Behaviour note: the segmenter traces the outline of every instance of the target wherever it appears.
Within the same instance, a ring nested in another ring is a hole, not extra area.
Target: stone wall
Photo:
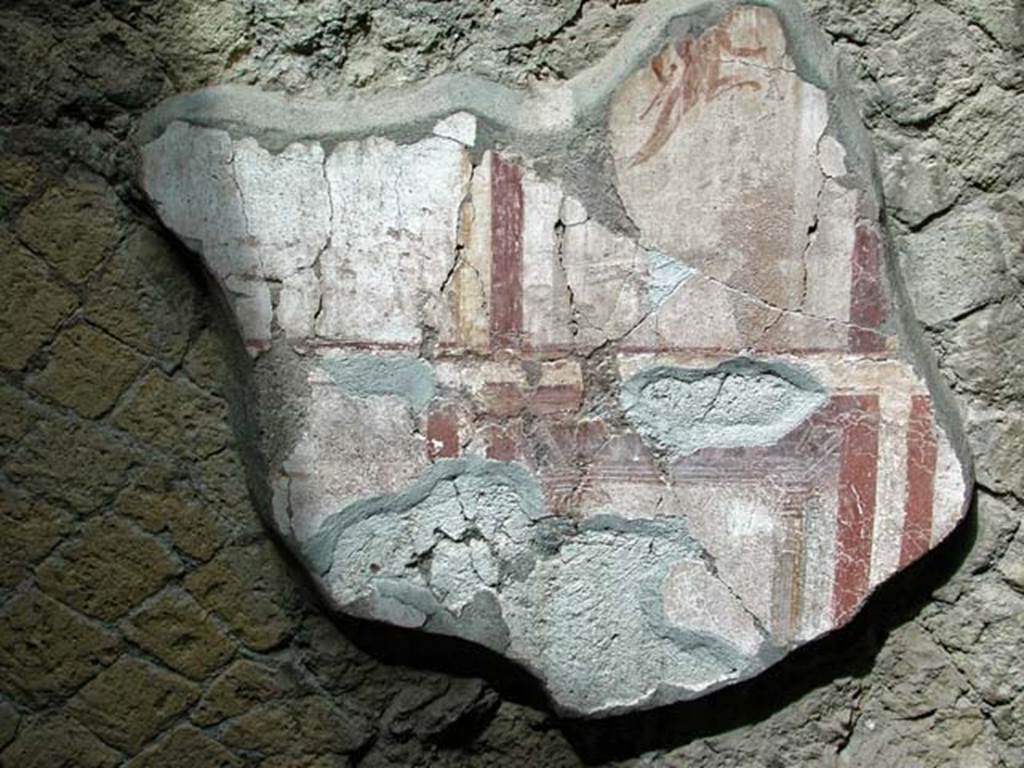
[[[330,618],[255,516],[230,423],[237,341],[191,256],[161,232],[137,192],[132,134],[141,113],[168,95],[207,84],[238,81],[325,97],[343,87],[384,88],[458,68],[516,84],[570,76],[612,46],[640,4],[602,0],[505,0],[498,2],[231,0],[10,0],[0,11],[0,211],[4,279],[0,285],[0,516],[0,766],[114,766],[554,765],[607,764],[714,766],[1016,766],[1024,764],[1024,463],[1024,377],[1024,6],[1018,1],[808,0],[806,4],[844,54],[883,168],[890,221],[912,299],[965,416],[979,481],[975,513],[950,542],[885,588],[850,627],[792,656],[760,678],[693,703],[596,724],[557,721],[541,707],[536,689],[520,672],[468,648]]]

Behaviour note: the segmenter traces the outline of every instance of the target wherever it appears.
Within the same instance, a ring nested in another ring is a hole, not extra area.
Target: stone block
[[[10,703],[4,701],[0,703],[0,751],[7,747],[14,739],[17,732],[21,717],[16,708]]]
[[[0,613],[0,678],[4,689],[14,693],[19,700],[39,705],[57,700],[72,693],[115,659],[121,642],[117,635],[35,590],[16,596],[4,605]]]
[[[169,244],[157,234],[145,228],[138,228],[129,233],[101,274],[91,281],[89,294],[84,307],[85,316],[92,322],[123,342],[146,354],[151,355],[169,366],[179,363],[187,347],[190,329],[195,321],[197,292],[191,278],[182,268]]]
[[[242,760],[215,741],[193,727],[185,725],[178,727],[152,747],[142,752],[126,764],[126,768],[191,768],[201,766],[205,768],[237,768],[243,765]]]
[[[121,394],[135,378],[143,366],[141,358],[127,347],[109,336],[86,325],[75,325],[59,334],[50,348],[46,367],[36,375],[29,377],[29,387],[37,392],[75,410],[80,415],[86,418],[96,418],[109,410]]]
[[[55,268],[71,283],[82,283],[89,275],[110,253],[118,242],[120,231],[116,202],[111,190],[104,185],[68,185],[62,184],[50,188],[38,199],[22,210],[17,221],[17,234],[25,244]]]
[[[296,589],[285,570],[280,556],[269,541],[245,546],[230,546],[225,548],[210,561],[187,575],[184,582],[187,589],[203,607],[216,613],[245,644],[255,650],[267,650],[278,645],[292,633],[293,629],[291,614],[295,608]]]
[[[234,749],[259,751],[265,754],[294,754],[332,752],[345,754],[353,752],[364,746],[373,736],[374,728],[367,719],[354,713],[345,711],[319,696],[308,696],[292,701],[258,705],[225,724],[222,733],[223,742]]]
[[[952,376],[961,391],[973,394],[986,403],[1019,402],[1024,396],[1024,309],[1014,297],[982,307],[960,321],[951,329],[941,335],[940,346],[944,353],[941,357],[941,364]]]
[[[153,537],[140,531],[129,523],[112,515],[91,520],[83,525],[78,537],[64,545],[57,554],[37,569],[37,580],[43,590],[83,612],[107,621],[120,618],[147,597],[160,589],[165,582],[180,571],[180,562]]]
[[[46,498],[53,498],[79,512],[92,512],[109,501],[125,482],[128,469],[138,460],[138,455],[122,441],[98,424],[47,414],[41,417],[13,451],[5,469],[9,477],[28,491]]]
[[[104,743],[75,720],[62,714],[55,714],[35,718],[21,729],[17,738],[0,756],[0,767],[5,768],[111,768],[122,764],[122,755]]]
[[[117,513],[134,519],[150,533],[169,531],[174,546],[189,557],[206,562],[227,540],[228,534],[219,519],[216,508],[181,490],[173,489],[156,490],[143,487],[132,487],[121,492],[115,501],[114,509]]]
[[[124,631],[127,638],[174,670],[194,679],[201,680],[225,664],[235,651],[236,645],[207,613],[189,595],[170,589],[146,603],[127,620]]]
[[[169,377],[156,369],[148,373],[117,410],[113,417],[113,424],[137,438],[169,453],[201,458],[222,450],[231,439],[224,402],[196,387],[181,376]]]
[[[199,686],[143,660],[125,657],[104,671],[85,686],[69,701],[68,708],[80,721],[107,743],[132,754],[137,752],[164,728],[179,717],[200,696]]]
[[[293,694],[296,688],[295,683],[285,670],[247,659],[238,659],[213,680],[204,696],[193,709],[191,715],[192,722],[204,727],[218,724],[229,718],[240,715],[260,704],[285,698]]]
[[[52,276],[45,264],[6,234],[0,234],[0,251],[5,279],[0,287],[0,366],[13,370],[20,370],[43,344],[53,336],[60,322],[66,318],[78,302],[77,295]]]
[[[1020,159],[1024,153],[1024,105],[1011,91],[992,84],[983,86],[976,96],[956,106],[947,118],[936,125],[935,136],[943,145],[946,158],[968,182],[982,189],[994,191],[1006,190],[1024,177],[1024,171]]]
[[[17,498],[10,494],[3,494],[0,498],[0,525],[4,533],[0,541],[0,587],[12,587],[31,572],[31,568],[44,558],[73,528],[71,516],[62,509],[40,501],[28,501]]]
[[[983,197],[962,206],[928,225],[924,229],[901,238],[899,244],[901,263],[916,314],[923,323],[934,325],[957,318],[975,309],[1004,298],[1011,292],[1022,267],[1019,263],[1019,244],[1024,236],[1024,204],[1008,196],[991,199]]]

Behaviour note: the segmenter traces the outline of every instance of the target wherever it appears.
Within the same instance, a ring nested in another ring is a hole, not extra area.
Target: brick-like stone
[[[1024,693],[1024,677],[1006,674],[1004,669],[1016,669],[1024,665],[1024,645],[1020,642],[1022,621],[1024,623],[1024,596],[999,580],[988,580],[975,583],[953,606],[943,606],[944,610],[929,609],[924,623],[938,642],[948,651],[955,666],[965,676],[976,693],[989,705],[1007,705]],[[1006,667],[993,665],[991,659],[1005,659]]]
[[[77,296],[53,278],[40,260],[4,233],[0,233],[0,257],[4,278],[0,286],[0,367],[19,371],[46,340],[52,337],[59,323],[68,316],[78,302]]]
[[[125,634],[127,638],[165,663],[169,667],[193,679],[201,679],[223,665],[235,651],[236,645],[189,595],[175,590],[168,590],[150,601],[132,615],[125,625]]]
[[[969,409],[967,421],[967,432],[976,461],[978,481],[989,489],[997,493],[1011,493],[1024,501],[1024,417],[1013,411],[1000,408]]]
[[[112,768],[122,763],[122,756],[73,719],[61,714],[40,717],[22,726],[16,740],[0,756],[0,768]]]
[[[230,448],[190,465],[193,483],[201,499],[210,508],[217,510],[232,536],[240,539],[261,535],[265,530],[253,506],[246,480],[246,471],[236,448]]]
[[[281,556],[270,542],[265,542],[244,546],[231,546],[222,550],[209,562],[188,574],[185,579],[185,586],[201,605],[218,614],[244,643],[255,650],[267,650],[279,644],[291,634],[294,628],[291,615],[295,608],[297,595],[296,589],[284,566]]]
[[[134,450],[95,423],[48,415],[42,418],[13,451],[5,468],[9,477],[27,490],[44,497],[60,500],[77,511],[90,512],[105,504],[125,482],[127,471],[139,459]]]
[[[169,364],[179,362],[187,347],[190,330],[195,320],[197,289],[168,243],[157,234],[143,228],[136,228],[125,240],[101,275],[91,283],[84,311],[87,318],[124,342]]]
[[[883,173],[888,210],[911,226],[918,226],[929,218],[953,205],[963,190],[964,182],[942,156],[942,144],[933,139],[908,141],[900,134],[896,134],[898,145],[890,148],[883,160]]]
[[[185,725],[177,728],[150,748],[142,752],[127,763],[126,768],[216,768],[235,768],[244,764],[239,758],[224,747],[195,728]]]
[[[180,564],[155,538],[138,530],[128,522],[112,515],[91,520],[83,526],[78,538],[62,547],[58,553],[37,569],[37,578],[42,589],[84,612],[105,620],[118,619],[158,589],[170,578],[179,572]]]
[[[880,108],[897,122],[913,124],[932,118],[960,102],[980,88],[982,80],[976,66],[980,50],[965,21],[955,14],[937,4],[933,4],[914,15],[899,37],[888,45],[879,48],[871,63],[871,75],[878,88],[874,95]]]
[[[940,358],[940,365],[948,369],[953,376],[959,389],[976,395],[990,404],[1002,401],[1014,402],[1024,398],[1024,308],[1013,298],[980,308],[962,320],[950,331],[944,334],[940,343],[945,353]]]
[[[118,218],[114,195],[108,187],[97,185],[59,185],[50,188],[38,199],[21,211],[17,223],[17,235],[34,251],[39,254],[62,273],[70,281],[80,283],[116,246],[119,235]]]
[[[365,745],[373,736],[374,728],[366,718],[351,712],[343,711],[324,697],[308,696],[294,701],[258,705],[225,724],[222,734],[223,743],[240,750],[256,750],[271,754],[336,752],[350,753]]]
[[[247,659],[239,659],[233,663],[211,683],[207,691],[190,714],[192,721],[201,726],[211,726],[250,710],[257,705],[286,697],[295,691],[295,682],[285,670]]]
[[[1024,177],[1024,165],[1020,162],[1024,154],[1024,105],[1013,92],[994,85],[986,85],[973,98],[965,100],[935,126],[935,136],[942,142],[947,160],[970,183],[986,190],[997,191],[1006,190]]]
[[[15,693],[19,700],[35,704],[50,702],[68,695],[113,661],[120,646],[120,639],[113,633],[35,590],[12,598],[0,611],[0,679],[5,690]]]
[[[222,450],[231,439],[230,429],[227,423],[226,405],[222,399],[210,395],[192,384],[183,376],[169,377],[156,369],[147,374],[115,413],[113,420],[115,426],[162,450],[191,457],[204,457]]]
[[[109,410],[118,397],[138,374],[143,365],[143,360],[129,348],[109,336],[86,325],[78,324],[62,332],[53,342],[46,367],[37,375],[30,378],[30,385],[32,389],[73,409],[85,418],[95,418]]]
[[[45,557],[73,528],[70,514],[59,508],[38,500],[23,500],[8,494],[0,494],[0,529],[4,533],[0,538],[0,587],[10,587],[25,577],[33,566]]]
[[[981,198],[959,207],[924,228],[901,239],[900,244],[901,262],[916,313],[923,323],[934,325],[950,320],[993,301],[1003,298],[1014,290],[1015,272],[1022,270],[1018,260],[1019,243],[1024,236],[1024,205],[1009,196]]]
[[[79,720],[106,742],[133,754],[137,752],[151,739],[186,710],[199,696],[200,690],[198,686],[175,674],[138,659],[122,658],[83,687],[69,702],[69,708]]]
[[[168,530],[175,547],[190,557],[206,562],[227,540],[228,534],[214,507],[177,489],[164,489],[158,490],[142,487],[131,487],[119,494],[114,506],[115,512],[137,520],[148,532],[155,533]]]

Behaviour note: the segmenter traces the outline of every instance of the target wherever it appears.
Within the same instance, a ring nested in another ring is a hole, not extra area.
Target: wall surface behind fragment
[[[980,480],[975,516],[949,542],[882,591],[852,627],[791,657],[759,679],[701,701],[596,725],[557,722],[536,705],[536,693],[517,672],[471,653],[438,653],[405,635],[327,619],[291,563],[265,533],[249,501],[229,415],[235,342],[192,257],[159,230],[135,188],[131,135],[142,112],[174,93],[213,83],[242,82],[323,97],[346,87],[378,89],[417,81],[446,70],[471,70],[511,84],[570,77],[613,45],[642,3],[607,0],[500,0],[496,2],[428,2],[424,0],[8,0],[0,11],[0,615],[0,766],[335,766],[620,764],[779,768],[786,766],[1020,766],[1024,762],[1024,415],[1024,6],[1019,0],[807,0],[806,6],[842,51],[883,168],[888,211],[911,297],[965,417]]]

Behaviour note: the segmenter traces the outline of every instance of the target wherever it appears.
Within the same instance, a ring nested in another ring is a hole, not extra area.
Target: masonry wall
[[[1024,761],[1024,370],[1024,6],[1019,0],[808,0],[807,6],[841,49],[879,153],[890,220],[911,297],[965,417],[979,476],[975,511],[951,541],[885,588],[849,628],[795,654],[760,678],[697,702],[595,724],[558,721],[546,712],[528,677],[482,653],[325,615],[299,572],[265,532],[249,500],[230,419],[239,346],[193,258],[159,229],[136,188],[132,134],[140,114],[168,95],[212,83],[241,82],[323,97],[347,86],[377,90],[452,70],[472,70],[512,84],[569,77],[612,46],[641,4],[603,0],[505,0],[494,2],[235,0],[8,0],[0,11],[0,561],[0,766],[151,766],[659,765],[778,768],[792,766],[1020,766]]]

